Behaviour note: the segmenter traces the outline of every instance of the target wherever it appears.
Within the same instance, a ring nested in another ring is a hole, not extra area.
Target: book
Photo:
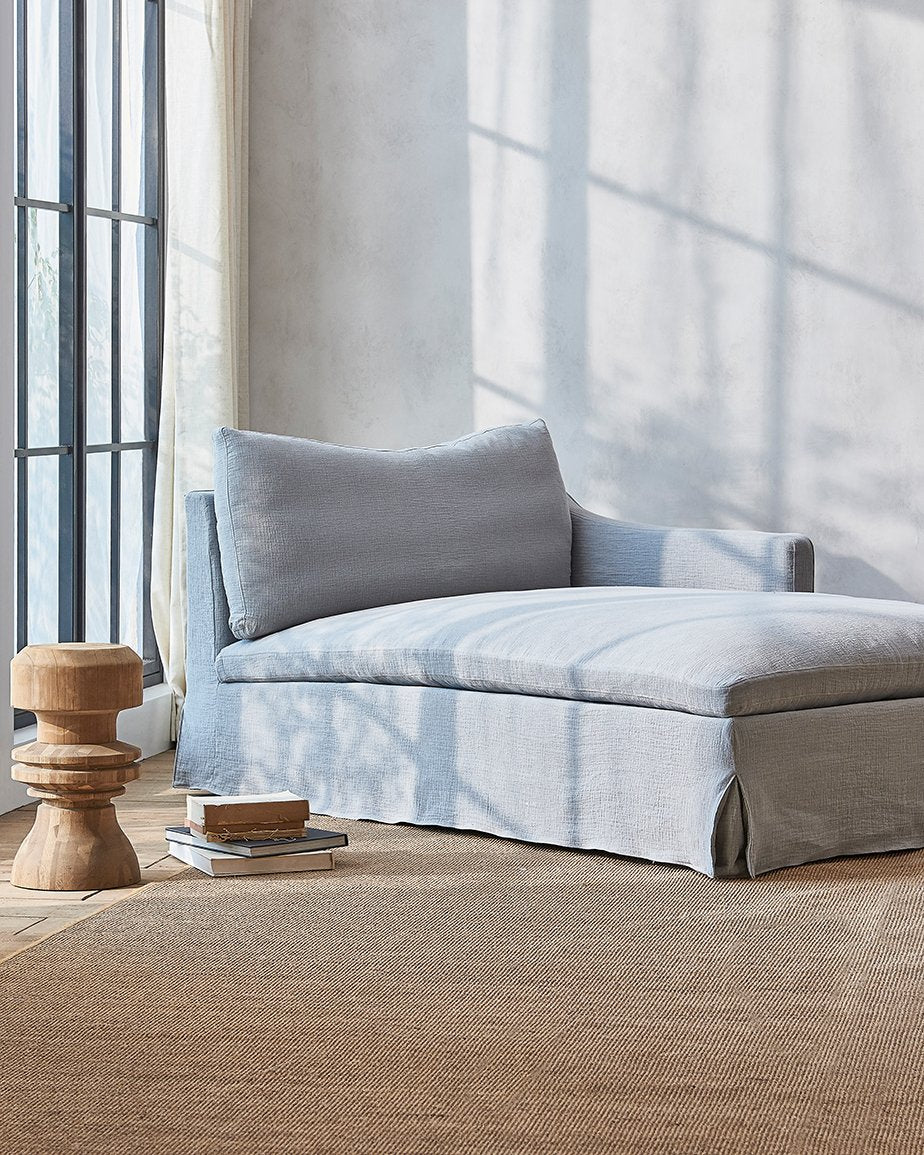
[[[217,851],[180,842],[169,842],[170,854],[174,857],[212,877],[237,876],[332,869],[334,865],[333,851],[329,849],[260,858],[249,858]]]
[[[187,795],[187,818],[208,829],[217,824],[236,824],[243,828],[243,824],[251,823],[255,826],[268,824],[303,823],[310,817],[308,801],[289,791],[258,795],[219,796]]]
[[[258,821],[254,819],[242,822],[228,822],[207,818],[203,823],[187,816],[187,823],[192,825],[199,829],[211,831],[237,831],[271,829],[285,829],[293,831],[303,828],[305,824],[303,819]]]
[[[302,834],[291,837],[248,840],[224,841],[220,843],[222,853],[229,853],[245,857],[265,857],[348,846],[348,838],[346,834],[315,828],[306,828]],[[208,836],[200,835],[185,825],[165,828],[165,837],[168,842],[177,842],[214,850],[217,844],[207,840]]]
[[[258,824],[249,823],[228,825],[218,824],[208,828],[187,818],[187,825],[192,832],[203,837],[209,842],[222,843],[231,840],[236,841],[262,839],[270,839],[280,837],[296,837],[304,834],[305,827],[304,823]]]

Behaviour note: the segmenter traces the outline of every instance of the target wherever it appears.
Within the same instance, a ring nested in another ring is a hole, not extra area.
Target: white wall
[[[468,142],[466,118],[466,13],[464,4],[428,0],[367,2],[264,0],[253,8],[251,43],[251,325],[257,337],[250,353],[259,409],[253,425],[396,446],[470,431],[474,418],[471,375]]]
[[[592,507],[642,521],[802,530],[817,541],[820,589],[924,599],[924,0],[352,0],[263,0],[253,14],[251,184],[251,402],[253,427],[381,446],[420,443],[538,414],[548,418],[571,492]]]
[[[14,340],[15,291],[14,214],[15,171],[14,134],[15,102],[13,4],[2,4],[0,8],[0,175],[0,338],[0,756],[0,813],[25,802],[25,789],[9,778],[7,754],[12,742],[12,714],[9,708],[9,663],[14,650],[13,559],[14,531],[14,468],[13,464],[15,376]]]

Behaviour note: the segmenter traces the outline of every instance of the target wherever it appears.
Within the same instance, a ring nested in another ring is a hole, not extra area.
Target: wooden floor
[[[12,858],[32,824],[35,804],[0,816],[0,959],[23,950],[75,921],[85,918],[138,890],[138,886],[106,891],[72,892],[33,891],[13,887],[9,881]],[[187,869],[186,865],[168,855],[163,835],[163,827],[183,823],[186,792],[172,789],[173,751],[145,760],[140,779],[127,785],[125,795],[115,801],[120,822],[138,853],[142,877],[140,887]]]

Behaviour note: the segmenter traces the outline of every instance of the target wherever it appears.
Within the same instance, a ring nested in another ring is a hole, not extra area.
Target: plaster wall
[[[819,589],[924,601],[924,0],[395,0],[263,0],[253,12],[251,100],[251,417],[254,428],[385,447],[431,442],[489,425],[543,415],[549,422],[569,489],[586,505],[630,519],[663,523],[801,530],[817,542]]]

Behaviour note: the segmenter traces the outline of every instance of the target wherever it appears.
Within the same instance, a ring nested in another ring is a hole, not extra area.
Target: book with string
[[[289,791],[258,795],[218,796],[187,795],[187,819],[190,824],[207,832],[219,832],[225,830],[236,833],[253,829],[269,829],[288,830],[304,825],[311,815],[308,800]]]
[[[340,833],[306,826],[310,811],[308,800],[288,792],[266,795],[218,796],[188,795],[186,825],[165,828],[165,835],[171,855],[213,876],[223,876],[328,869],[334,866],[333,849],[347,844],[347,836]]]
[[[348,845],[347,835],[338,832],[304,826],[297,834],[286,836],[213,842],[188,826],[167,827],[164,832],[168,843],[181,843],[205,850],[230,854],[242,857],[260,858],[338,848]]]

